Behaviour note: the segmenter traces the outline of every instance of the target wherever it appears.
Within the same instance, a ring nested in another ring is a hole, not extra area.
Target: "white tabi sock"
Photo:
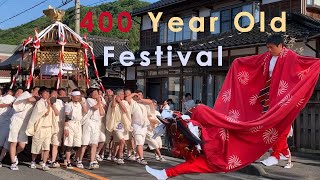
[[[145,166],[147,172],[157,178],[157,180],[164,180],[168,179],[168,177],[165,171],[166,170],[158,170],[148,167],[150,166]]]
[[[259,161],[266,166],[270,166],[278,164],[278,162],[279,162],[277,158],[273,156],[271,156],[266,159],[262,161]]]

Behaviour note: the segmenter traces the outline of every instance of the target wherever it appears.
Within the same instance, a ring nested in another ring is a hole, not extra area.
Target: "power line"
[[[8,1],[9,0],[4,0],[0,3],[0,7]]]
[[[45,0],[37,4],[32,7],[25,10],[9,18],[0,22],[0,24],[1,24],[18,16],[36,7],[46,2],[47,1],[49,0]]]
[[[101,0],[101,1],[86,5],[79,6],[81,7],[79,8],[75,8],[74,10],[82,9],[83,8],[92,6],[100,3],[107,2],[108,1],[113,2],[116,0]],[[74,16],[74,14],[70,14],[70,15],[67,16],[70,17]]]
[[[62,3],[62,4],[55,8],[57,9],[62,7],[68,4],[74,0],[66,0],[66,1]]]
[[[103,3],[101,2],[111,1],[109,0],[101,0],[101,1],[87,5],[85,6],[92,6],[96,4]]]
[[[0,22],[0,24],[1,24],[18,16],[38,6],[46,2],[47,1],[49,0],[45,0],[41,2],[28,9],[25,10],[7,19]],[[56,9],[60,8],[68,4],[74,0],[67,0],[55,8]],[[101,1],[87,5],[85,6],[92,6],[96,4],[108,1],[111,1],[109,0],[101,0]],[[5,0],[1,2],[3,3],[1,4],[0,2],[0,6],[6,2],[7,1],[9,0]],[[43,15],[38,18],[45,16]]]

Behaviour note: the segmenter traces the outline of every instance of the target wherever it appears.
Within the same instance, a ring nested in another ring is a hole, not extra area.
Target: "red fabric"
[[[271,148],[278,139],[284,135],[298,114],[308,101],[312,94],[319,77],[320,63],[319,59],[308,57],[299,56],[294,52],[284,48],[279,57],[271,78],[269,98],[269,108],[266,113],[262,113],[263,109],[261,103],[257,100],[259,92],[263,88],[268,76],[268,70],[271,56],[268,52],[263,54],[236,59],[231,66],[219,95],[213,109],[203,105],[199,105],[192,109],[192,119],[198,122],[202,125],[202,138],[205,144],[202,147],[208,163],[214,172],[228,172],[240,169],[261,157],[267,150]]]
[[[168,177],[174,177],[182,174],[201,173],[213,173],[214,171],[210,166],[204,156],[199,156],[193,161],[192,162],[190,161],[184,162],[186,163],[179,164],[176,166],[169,168],[165,170]]]
[[[288,156],[289,155],[288,150],[287,138],[291,128],[291,125],[277,140],[275,144],[273,145],[272,149],[273,151],[271,155],[272,156],[276,157],[279,161],[280,158],[280,154],[281,152],[284,156]]]

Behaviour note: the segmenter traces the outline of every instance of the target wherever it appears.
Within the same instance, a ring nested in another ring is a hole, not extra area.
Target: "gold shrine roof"
[[[62,46],[58,44],[59,37],[58,30],[58,26],[56,26],[53,28],[47,33],[44,36],[40,41],[40,47],[57,46]],[[71,47],[80,48],[81,46],[81,44],[78,38],[69,31],[66,29],[64,29],[66,41],[66,43],[65,47]]]

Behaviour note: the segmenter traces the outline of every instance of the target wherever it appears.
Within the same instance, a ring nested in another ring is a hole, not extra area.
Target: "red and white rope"
[[[40,39],[38,38],[38,34],[36,28],[35,31],[35,40],[33,41],[33,45],[34,49],[32,58],[30,71],[29,78],[28,78],[26,86],[27,86],[27,89],[29,89],[31,85],[32,79],[33,81],[34,70],[36,62],[37,56],[37,52],[40,47]]]
[[[58,25],[58,34],[59,38],[57,43],[61,45],[61,49],[59,57],[59,70],[57,84],[57,89],[61,88],[60,87],[60,86],[62,79],[62,65],[64,61],[64,47],[66,44],[65,34],[64,27],[62,23],[57,23]]]
[[[30,44],[32,41],[32,36],[30,36],[27,40],[26,39],[22,45],[23,47],[21,54],[21,57],[18,67],[16,74],[14,75],[10,86],[10,88],[11,90],[16,82],[16,80],[21,71],[22,63],[23,59],[24,61],[24,56],[26,45]]]

